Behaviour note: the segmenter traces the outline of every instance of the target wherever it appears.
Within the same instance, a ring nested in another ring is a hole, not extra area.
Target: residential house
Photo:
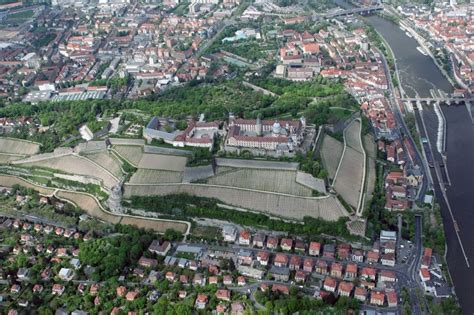
[[[387,290],[386,294],[388,306],[391,307],[397,307],[398,305],[398,298],[397,294],[395,290]]]
[[[304,271],[298,270],[297,272],[296,270],[295,277],[295,282],[305,282],[306,278],[306,273]]]
[[[195,303],[195,305],[197,309],[205,309],[208,301],[208,296],[204,294],[198,294]]]
[[[301,265],[301,257],[296,255],[292,256],[291,256],[290,260],[289,265],[290,270],[299,270]]]
[[[268,249],[273,250],[277,249],[278,245],[278,238],[274,236],[269,236],[267,239],[266,245]]]
[[[285,251],[291,251],[293,247],[293,240],[289,238],[282,238],[281,242],[280,243],[280,247]]]
[[[278,253],[275,256],[274,261],[274,265],[278,267],[286,267],[288,264],[288,257],[286,254]]]
[[[137,297],[139,293],[138,291],[129,291],[126,295],[125,297],[127,301],[134,301]]]
[[[354,286],[353,283],[344,281],[343,281],[339,283],[338,289],[338,293],[340,296],[344,296],[349,297],[351,294]]]
[[[272,287],[272,292],[277,292],[282,294],[289,295],[289,287],[285,285],[281,284],[273,284]]]
[[[257,253],[257,261],[263,266],[267,266],[270,258],[270,254],[269,253],[264,251],[261,251]]]
[[[320,254],[320,252],[321,244],[318,242],[311,241],[309,247],[309,255],[315,256],[319,256]]]
[[[328,266],[326,261],[322,260],[318,260],[316,264],[316,272],[323,275],[327,275],[328,273]]]
[[[211,286],[212,284],[217,285],[218,283],[218,277],[216,276],[210,276],[208,280],[208,282]]]
[[[352,280],[356,278],[357,276],[358,268],[357,264],[353,263],[348,263],[346,266],[345,275],[345,279],[350,280]]]
[[[233,283],[233,277],[230,275],[225,275],[223,278],[223,284],[229,286],[231,286]]]
[[[359,250],[355,250],[352,254],[352,261],[357,262],[363,262],[364,260],[364,256],[363,251]]]
[[[355,290],[354,294],[354,298],[362,302],[365,302],[367,297],[367,290],[363,287],[357,287]]]
[[[57,295],[61,296],[63,293],[65,289],[65,287],[63,285],[59,284],[54,284],[52,288],[52,293],[53,295]]]
[[[383,306],[385,301],[385,293],[382,291],[372,291],[370,297],[370,303],[377,306]]]
[[[229,290],[225,289],[219,289],[218,291],[217,289],[216,295],[215,293],[217,299],[220,300],[226,301],[230,301],[231,294]]]
[[[396,263],[395,254],[391,253],[389,254],[383,254],[381,258],[381,261],[382,265],[389,266],[393,267],[395,264]]]
[[[244,276],[239,276],[237,279],[237,284],[240,286],[245,286],[246,284],[246,280]]]
[[[147,250],[158,255],[162,256],[166,256],[168,252],[171,248],[171,243],[167,241],[160,242],[160,241],[155,239],[150,245]]]
[[[386,270],[382,270],[380,273],[379,280],[383,282],[395,282],[396,280],[396,275],[394,271]]]
[[[240,232],[239,239],[239,244],[242,245],[250,245],[251,237],[250,232],[247,230],[243,230]]]
[[[235,227],[228,225],[227,225],[223,227],[222,231],[222,235],[225,242],[235,242],[237,237],[237,231]]]
[[[376,276],[376,269],[374,268],[368,267],[364,267],[361,272],[361,279],[366,279],[375,280]]]
[[[331,265],[331,269],[330,273],[331,277],[340,278],[342,278],[343,267],[341,263],[337,262],[333,262]]]
[[[335,254],[335,245],[333,244],[325,244],[323,248],[323,256],[329,258],[334,258]]]
[[[259,248],[263,248],[265,244],[265,240],[266,236],[262,233],[258,233],[253,237],[252,244],[255,247]]]
[[[367,262],[370,263],[378,263],[380,254],[377,252],[373,250],[367,252]]]
[[[329,292],[335,293],[337,285],[337,281],[333,278],[330,277],[326,277],[324,281],[323,286],[324,290],[325,290]]]
[[[165,276],[166,280],[171,281],[169,282],[174,282],[176,277],[175,273],[170,271],[166,273]]]
[[[304,259],[303,265],[303,269],[304,271],[309,273],[313,271],[314,266],[314,262],[312,258],[308,257]]]

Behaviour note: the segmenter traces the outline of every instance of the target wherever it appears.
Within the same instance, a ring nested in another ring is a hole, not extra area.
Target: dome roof
[[[281,130],[281,126],[279,122],[277,120],[273,125],[272,130],[273,128],[273,133],[278,134],[279,134]]]

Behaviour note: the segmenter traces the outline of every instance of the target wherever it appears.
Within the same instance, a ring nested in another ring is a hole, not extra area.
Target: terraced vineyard
[[[10,161],[12,161],[17,160],[22,158],[24,156],[15,155],[5,154],[1,154],[0,152],[0,164],[6,164]]]
[[[0,152],[5,153],[23,155],[33,155],[38,153],[40,149],[40,144],[18,139],[6,138],[0,137]]]
[[[162,170],[142,169],[138,169],[132,176],[129,182],[133,184],[149,184],[172,183],[181,183],[183,176],[183,172],[167,171]]]
[[[365,160],[364,149],[360,138],[361,126],[360,122],[355,120],[344,130],[345,148],[342,159],[333,184],[335,189],[344,200],[355,209],[358,210],[359,204],[359,200],[361,196],[361,190],[364,190]]]
[[[265,170],[251,169],[234,169],[226,167],[223,171],[218,167],[218,174],[214,177],[208,179],[208,184],[228,186],[273,192],[302,196],[311,196],[312,192],[311,189],[297,183],[296,180],[296,171]]]
[[[136,146],[118,145],[113,147],[119,155],[130,163],[134,166],[138,168],[149,169],[164,170],[177,171],[181,172],[184,171],[187,162],[187,158],[183,156],[179,156],[162,154],[144,153],[141,146]]]
[[[335,221],[348,215],[347,211],[344,208],[334,196],[330,196],[317,198],[313,197],[303,197],[283,195],[274,193],[252,191],[231,187],[219,187],[202,184],[174,184],[152,185],[129,185],[125,184],[124,197],[129,198],[134,195],[138,196],[169,195],[167,194],[186,193],[200,197],[215,198],[226,204],[246,209],[264,212],[274,216],[284,217],[291,219],[301,220],[306,216],[326,219],[324,220]]]
[[[359,195],[362,188],[363,164],[363,157],[361,153],[353,149],[348,147],[345,152],[337,177],[336,181],[335,186],[336,191],[341,195],[344,200],[356,209],[358,205]]]
[[[152,154],[144,153],[137,167],[145,169],[165,170],[181,172],[186,168],[187,158],[182,156],[167,155],[161,154]]]
[[[99,167],[87,159],[72,155],[66,155],[64,156],[51,158],[42,160],[38,160],[33,162],[22,163],[18,165],[29,167],[42,167],[61,171],[65,173],[81,175],[90,177],[100,179],[107,188],[110,188],[119,182],[119,181],[106,171],[100,167]]]
[[[115,146],[114,145],[114,150],[123,158],[129,162],[131,164],[136,167],[138,167],[138,163],[139,164],[143,154],[141,146],[119,145]]]
[[[123,174],[121,168],[121,162],[111,154],[105,151],[101,151],[103,152],[93,153],[89,153],[85,155],[85,157],[93,161],[106,169],[112,173],[117,177],[121,177]]]
[[[361,128],[359,120],[355,120],[346,128],[344,132],[345,136],[345,140],[348,146],[359,152],[363,153],[363,148],[362,144],[360,140],[360,128]]]
[[[328,135],[324,135],[321,151],[321,155],[324,166],[328,173],[330,178],[334,178],[340,159],[341,159],[344,146],[343,143]]]

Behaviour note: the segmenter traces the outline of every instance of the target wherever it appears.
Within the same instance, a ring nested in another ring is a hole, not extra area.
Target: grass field
[[[23,11],[9,14],[7,18],[10,20],[21,19],[28,19],[34,16],[34,11],[32,10],[25,10]]]
[[[0,153],[5,153],[23,155],[33,155],[38,153],[40,148],[39,144],[23,140],[18,139],[6,138],[0,137]]]
[[[73,155],[67,155],[65,156],[58,157],[32,162],[24,163],[20,164],[21,166],[34,167],[41,167],[58,170],[70,174],[74,174],[86,176],[95,178],[101,180],[105,187],[110,188],[119,182],[119,181],[103,169],[97,166],[85,158],[78,157]]]
[[[93,161],[106,169],[116,176],[120,178],[123,174],[121,170],[121,162],[111,154],[108,153],[104,151],[103,152],[93,153],[86,154],[85,157]]]
[[[334,177],[342,155],[344,144],[332,137],[328,135],[324,135],[321,151],[321,155],[323,163],[325,168],[328,172],[330,178],[333,179]]]
[[[282,193],[300,196],[312,196],[312,190],[296,182],[296,171],[263,170],[253,169],[239,169],[235,168],[231,170],[227,167],[222,171],[219,166],[218,173],[215,177],[208,179],[208,184],[228,186],[259,190]]]
[[[142,169],[138,169],[132,176],[129,182],[135,184],[149,184],[172,183],[178,183],[182,181],[183,176],[183,172],[167,171],[162,170]]]

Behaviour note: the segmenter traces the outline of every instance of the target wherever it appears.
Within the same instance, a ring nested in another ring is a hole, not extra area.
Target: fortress
[[[301,145],[304,139],[306,123],[304,116],[298,120],[262,120],[258,118],[254,120],[237,119],[230,115],[229,122],[229,129],[226,141],[226,145],[234,147],[261,149],[275,151],[285,153],[292,152],[297,147]]]

